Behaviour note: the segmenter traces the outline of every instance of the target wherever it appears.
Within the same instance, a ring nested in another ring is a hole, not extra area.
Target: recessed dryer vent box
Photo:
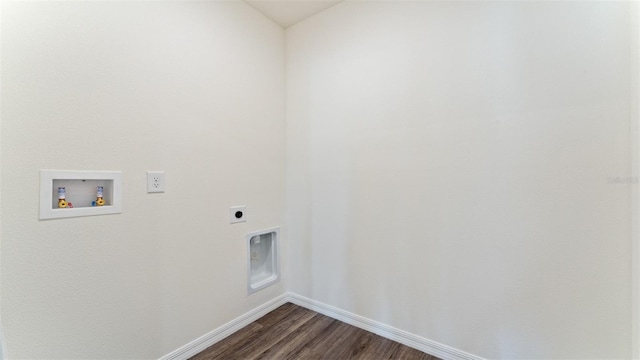
[[[279,267],[278,246],[279,228],[274,228],[270,229],[247,234],[249,265],[248,290],[249,294],[253,293],[275,283],[279,280]]]
[[[87,216],[122,213],[122,173],[113,171],[74,171],[52,170],[40,170],[40,219],[46,219]],[[59,188],[64,188],[64,199],[67,207],[59,207]],[[98,187],[102,188],[102,197],[98,200]]]

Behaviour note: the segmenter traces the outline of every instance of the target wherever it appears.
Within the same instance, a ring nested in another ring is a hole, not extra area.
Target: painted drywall
[[[287,29],[287,207],[292,210],[287,216],[292,291],[435,341],[487,358],[542,358],[546,359],[627,358],[631,356],[631,247],[630,88],[630,4],[626,2],[354,2],[344,2]]]
[[[313,0],[271,0],[267,1],[261,0],[243,0],[247,3],[284,28],[288,27],[336,4],[344,0],[321,0],[317,1]]]
[[[632,66],[630,79],[631,99],[631,121],[630,125],[632,141],[631,152],[631,165],[633,177],[636,184],[640,178],[640,3],[636,1],[631,3],[630,19],[631,27],[631,62]],[[637,185],[632,187],[632,237],[633,241],[632,252],[634,259],[632,265],[632,277],[633,281],[632,286],[632,359],[640,359],[640,192]]]
[[[8,359],[66,358],[138,359],[159,358],[284,292],[284,281],[248,296],[245,233],[283,224],[285,198],[284,31],[243,2],[2,2],[2,230],[2,318]],[[117,215],[38,221],[38,187],[40,169],[95,170],[123,171],[123,214]],[[166,193],[146,194],[146,170],[166,171]],[[247,205],[248,222],[229,226],[229,206]]]
[[[5,359],[4,341],[4,337],[2,333],[3,322],[2,321],[2,290],[0,285],[0,360]],[[2,129],[2,109],[2,102],[0,101],[0,165],[1,165],[2,153],[2,135],[1,137]],[[0,254],[2,253],[2,207],[0,206],[0,250]],[[0,256],[0,283],[1,285],[2,273],[2,257]],[[2,165],[0,167],[0,189],[2,189]],[[2,2],[0,2],[0,20],[2,17]],[[1,60],[2,48],[0,45],[0,68],[1,70]],[[0,204],[2,204],[2,193],[0,190]],[[2,74],[0,70],[0,83],[2,85]],[[0,25],[0,40],[2,37],[2,30]],[[0,85],[0,99],[2,90]]]

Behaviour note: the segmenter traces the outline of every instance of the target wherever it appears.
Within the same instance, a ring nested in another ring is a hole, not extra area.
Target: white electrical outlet
[[[147,171],[147,193],[163,193],[165,190],[165,175],[164,171]]]

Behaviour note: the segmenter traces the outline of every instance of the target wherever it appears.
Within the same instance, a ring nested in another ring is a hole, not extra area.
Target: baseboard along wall
[[[343,322],[360,328],[410,347],[438,357],[444,360],[486,360],[483,358],[454,348],[410,333],[390,326],[349,312],[315,300],[310,299],[294,293],[288,292],[277,297],[198,338],[160,358],[160,360],[176,360],[188,359],[227,337],[282,305],[288,302],[317,312]]]
[[[198,338],[160,358],[160,360],[178,360],[187,359],[201,352],[212,345],[222,340],[282,305],[290,301],[289,294],[285,293],[248,312],[225,324]]]

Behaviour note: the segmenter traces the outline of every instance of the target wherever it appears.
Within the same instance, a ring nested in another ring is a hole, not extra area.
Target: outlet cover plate
[[[230,208],[230,223],[233,224],[233,223],[246,222],[247,216],[247,211],[246,206],[234,206]]]
[[[147,171],[147,193],[161,193],[165,192],[165,175],[164,171]]]

